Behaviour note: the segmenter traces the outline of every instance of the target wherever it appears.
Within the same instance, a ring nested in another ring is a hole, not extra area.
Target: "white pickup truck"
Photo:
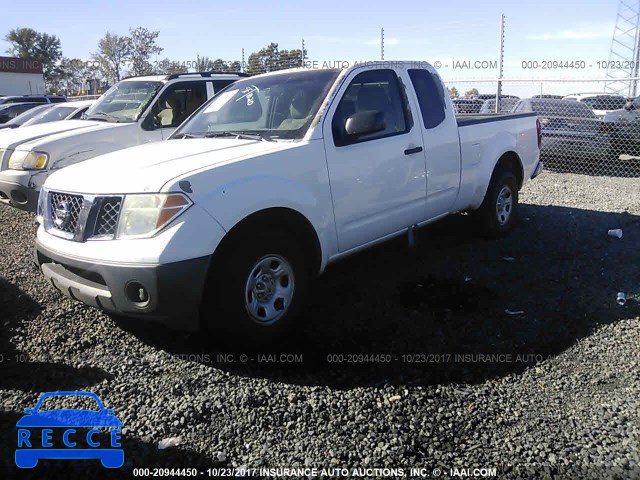
[[[87,111],[84,119],[56,122],[0,133],[0,201],[22,209],[35,212],[39,189],[52,171],[104,154],[136,145],[167,139],[177,126],[202,104],[216,93],[246,74],[198,72],[194,73],[126,78],[113,86]]]
[[[541,129],[535,113],[456,118],[451,101],[435,69],[423,63],[389,62],[338,70],[287,70],[243,79],[230,86],[198,110],[166,141],[121,150],[56,172],[47,179],[39,199],[39,221],[35,257],[46,279],[64,294],[109,312],[158,320],[178,329],[219,328],[263,341],[287,329],[300,310],[309,280],[335,260],[458,211],[473,211],[488,235],[503,235],[513,228],[521,185],[541,172],[539,154]]]

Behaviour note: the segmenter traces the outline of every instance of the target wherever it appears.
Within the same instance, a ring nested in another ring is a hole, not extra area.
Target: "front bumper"
[[[7,170],[0,173],[0,202],[11,205],[20,209],[36,213],[39,193],[39,188],[31,183],[31,179],[36,172],[28,171],[19,171]]]
[[[36,241],[35,254],[35,261],[49,283],[66,296],[97,308],[109,313],[157,321],[177,330],[197,330],[199,326],[199,310],[210,261],[210,256],[164,264],[145,265],[98,263],[57,254]]]

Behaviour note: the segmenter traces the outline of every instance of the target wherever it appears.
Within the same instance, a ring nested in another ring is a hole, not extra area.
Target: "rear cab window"
[[[423,121],[424,128],[429,129],[436,127],[444,121],[445,117],[445,102],[443,89],[440,82],[428,71],[424,69],[409,69],[408,73],[416,93]]]

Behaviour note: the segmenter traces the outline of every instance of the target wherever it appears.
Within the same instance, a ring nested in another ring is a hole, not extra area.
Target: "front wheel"
[[[518,186],[516,177],[513,172],[506,170],[499,170],[494,173],[482,204],[476,212],[476,219],[480,230],[486,237],[499,237],[508,234],[513,228],[516,221],[518,206]]]
[[[231,242],[221,254],[220,262],[216,262],[209,287],[209,291],[204,294],[211,300],[205,301],[203,310],[205,322],[210,331],[234,334],[238,340],[253,343],[264,343],[284,336],[291,328],[304,300],[306,293],[309,277],[302,252],[289,236],[282,234],[265,234]]]

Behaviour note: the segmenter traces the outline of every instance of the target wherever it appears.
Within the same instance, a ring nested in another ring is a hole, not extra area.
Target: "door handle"
[[[410,155],[416,153],[422,152],[423,151],[423,147],[421,146],[417,146],[419,147],[415,147],[403,150],[405,155]]]

